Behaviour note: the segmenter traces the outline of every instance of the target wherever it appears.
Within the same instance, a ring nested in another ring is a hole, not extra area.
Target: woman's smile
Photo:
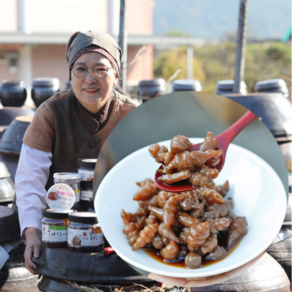
[[[83,90],[87,93],[92,94],[94,94],[100,89],[96,88],[86,88]]]

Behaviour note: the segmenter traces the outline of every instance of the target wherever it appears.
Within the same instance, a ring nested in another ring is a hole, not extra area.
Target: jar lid
[[[50,208],[57,212],[62,212],[70,210],[74,204],[75,200],[75,194],[72,188],[69,185],[59,183],[54,185],[47,191],[46,197],[46,201]]]
[[[255,87],[256,90],[264,90],[282,88],[287,88],[287,86],[285,80],[281,78],[277,79],[275,79],[260,81],[256,82]]]
[[[83,223],[94,224],[98,222],[97,218],[95,213],[91,212],[75,212],[77,213],[70,214],[68,217],[69,221],[74,222]]]
[[[66,180],[73,179],[77,179],[81,180],[82,177],[81,174],[77,173],[69,172],[64,172],[62,173],[54,173],[53,178],[58,179],[62,179]]]
[[[233,90],[234,80],[220,80],[222,81],[218,81],[216,86],[217,90],[225,91],[228,90],[232,91]],[[246,89],[247,86],[246,85],[245,81],[242,80],[240,84],[240,88],[242,89]]]
[[[93,159],[89,158],[87,159],[78,159],[78,167],[85,167],[89,169],[94,169],[97,162],[97,159]]]
[[[164,79],[160,78],[156,78],[158,79],[147,80],[143,80],[139,81],[138,85],[139,87],[144,86],[142,87],[147,86],[165,86],[166,83]]]
[[[22,86],[24,85],[24,81],[4,81],[3,80],[2,85],[15,86]]]
[[[57,212],[51,209],[47,209],[42,212],[43,216],[43,217],[55,219],[68,219],[68,215],[74,212],[76,212],[76,210],[69,210],[61,212]]]
[[[192,91],[200,91],[201,89],[201,84],[199,80],[189,80],[177,79],[179,80],[174,80],[172,85],[173,89],[179,90]]]

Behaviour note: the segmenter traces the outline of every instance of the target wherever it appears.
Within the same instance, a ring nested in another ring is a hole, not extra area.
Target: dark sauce
[[[226,256],[219,260],[208,260],[203,257],[202,258],[202,266],[200,267],[205,267],[214,264],[223,260],[229,256],[237,247],[240,243],[243,237],[239,238],[239,239],[235,244],[228,248],[227,247],[227,233],[225,233],[221,234],[219,231],[218,236],[218,246],[221,246],[225,248],[227,252]],[[188,269],[190,268],[185,267],[184,262],[184,257],[180,257],[180,255],[176,260],[170,261],[164,260],[160,255],[158,250],[157,250],[153,248],[149,247],[147,248],[143,248],[144,252],[148,254],[151,257],[161,263],[167,265],[174,267]]]

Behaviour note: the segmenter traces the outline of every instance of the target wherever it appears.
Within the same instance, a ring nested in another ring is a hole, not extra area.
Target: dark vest
[[[83,114],[85,109],[81,110],[82,105],[78,101],[72,92],[68,98],[62,100],[50,101],[49,106],[52,112],[54,125],[55,137],[52,152],[52,165],[51,165],[49,178],[46,187],[47,191],[54,183],[53,178],[53,174],[57,172],[77,172],[78,166],[78,159],[87,158],[97,158],[101,149],[102,143],[103,145],[102,137],[95,134],[95,130],[91,131],[86,128],[86,118]],[[120,95],[115,92],[115,96],[108,111],[108,119],[111,115],[112,109],[114,101],[117,97],[119,100]],[[90,121],[92,126],[93,117],[89,116]]]

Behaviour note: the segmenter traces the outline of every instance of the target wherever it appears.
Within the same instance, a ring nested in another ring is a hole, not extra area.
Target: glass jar
[[[97,161],[97,159],[79,159],[78,162],[78,173],[82,176],[80,185],[81,189],[80,205],[83,210],[94,209],[94,205],[93,182],[95,166]]]
[[[51,209],[43,210],[42,227],[42,241],[47,247],[52,248],[67,248],[68,228],[69,223],[68,218],[68,214],[72,214],[75,210],[71,210],[64,212],[56,212]]]
[[[68,232],[68,249],[79,252],[101,252],[104,248],[104,237],[95,213],[87,212],[77,212],[68,216],[69,221]]]
[[[73,190],[75,194],[75,200],[74,204],[72,208],[78,210],[80,207],[80,189],[81,175],[78,173],[65,172],[63,173],[54,173],[53,178],[54,176],[54,182],[55,184],[62,183],[67,185],[71,187]]]

